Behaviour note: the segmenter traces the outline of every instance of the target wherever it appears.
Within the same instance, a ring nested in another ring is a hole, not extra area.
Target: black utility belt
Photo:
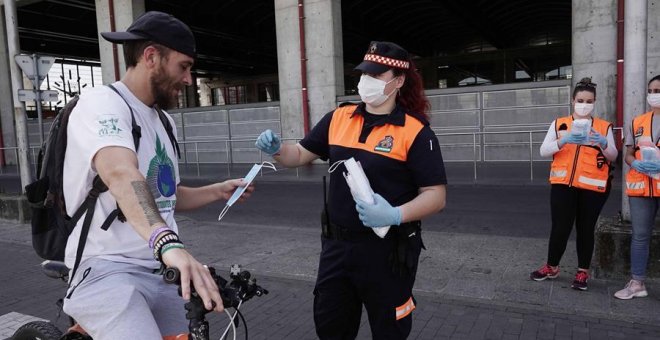
[[[347,228],[330,222],[322,221],[322,237],[335,240],[352,241],[359,241],[381,239],[369,227],[351,228]],[[407,222],[397,226],[392,226],[390,230],[385,237],[385,239],[392,238],[398,233],[410,234],[414,232],[419,232],[421,229],[421,221],[413,221],[411,222]]]

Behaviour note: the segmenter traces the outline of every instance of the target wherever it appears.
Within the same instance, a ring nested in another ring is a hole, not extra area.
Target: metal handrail
[[[477,165],[481,160],[477,152],[477,135],[517,134],[524,133],[529,134],[529,143],[521,142],[497,143],[484,143],[484,146],[491,145],[529,144],[530,179],[531,182],[534,178],[533,167],[533,133],[544,133],[548,131],[544,130],[521,131],[517,130],[515,131],[497,131],[475,132],[445,133],[434,133],[438,137],[447,136],[472,135],[473,159],[473,166],[474,180],[478,180],[477,169]],[[198,141],[184,141],[179,144],[188,144],[193,143],[195,146],[195,157],[198,177],[200,174],[198,147],[198,143],[225,143],[225,148],[229,153],[229,144],[236,142],[253,142],[255,138],[247,139],[213,139]],[[468,143],[453,143],[449,144],[439,144],[443,146],[471,145]],[[298,141],[302,138],[281,138],[282,141]],[[231,177],[231,169],[233,162],[227,164],[228,176]],[[259,162],[263,162],[263,153],[260,152]],[[296,167],[296,177],[299,178],[299,171]]]
[[[485,146],[510,145],[529,145],[529,157],[530,181],[533,181],[534,177],[533,165],[535,161],[534,158],[534,144],[541,144],[538,142],[534,142],[533,135],[540,133],[546,133],[548,130],[514,130],[512,131],[486,131],[464,132],[435,133],[435,137],[468,136],[472,136],[472,143],[448,143],[440,144],[440,146],[472,146],[473,153],[472,157],[474,180],[478,179],[477,168],[478,162],[496,162],[485,160],[477,150],[477,144],[484,153]],[[186,140],[178,142],[183,146],[184,151],[183,164],[189,165],[188,154],[188,145],[194,145],[195,164],[198,178],[201,175],[199,151],[199,144],[224,144],[225,146],[227,161],[227,175],[231,178],[231,169],[235,164],[231,156],[231,144],[242,142],[254,142],[255,138],[241,138],[237,139],[223,138],[191,141]],[[483,138],[477,139],[477,136],[496,135],[502,134],[528,134],[528,140],[519,142],[496,142],[486,143]],[[32,164],[36,164],[38,152],[41,146],[29,146],[32,162]],[[13,151],[17,160],[19,153],[18,147],[2,147],[0,150],[5,151]],[[281,138],[282,141],[289,141],[298,142],[303,138],[297,137],[292,138]],[[620,133],[623,140],[623,127],[612,127],[615,131]],[[259,162],[263,162],[264,158],[263,153],[259,151]],[[445,162],[467,162],[462,160],[457,161],[446,160]],[[296,177],[299,178],[299,169],[296,167]],[[0,174],[4,174],[4,167],[0,167]],[[546,160],[535,160],[538,161],[548,161]]]

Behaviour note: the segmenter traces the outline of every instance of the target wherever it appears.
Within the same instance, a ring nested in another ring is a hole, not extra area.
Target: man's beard
[[[166,110],[175,107],[178,101],[178,96],[171,94],[173,89],[177,89],[180,90],[182,86],[175,84],[169,76],[163,66],[161,65],[158,72],[154,74],[150,80],[152,93],[154,97],[154,103],[159,107]]]

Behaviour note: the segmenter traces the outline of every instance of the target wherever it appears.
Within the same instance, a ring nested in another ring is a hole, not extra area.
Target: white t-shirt
[[[63,183],[67,214],[72,216],[85,199],[92,186],[92,182],[97,173],[92,163],[93,158],[100,149],[110,146],[124,147],[135,151],[132,133],[130,109],[115,91],[106,86],[92,89],[81,95],[77,104],[71,113],[67,129],[68,139],[63,174]],[[174,209],[176,202],[176,187],[180,181],[177,158],[170,140],[156,110],[147,106],[131,93],[129,89],[120,81],[113,84],[132,107],[136,123],[141,127],[141,137],[137,155],[140,171],[144,176],[164,220],[171,229],[178,231],[174,216]],[[118,206],[114,198],[108,191],[101,194],[97,202],[82,260],[91,257],[98,257],[118,262],[137,264],[150,268],[158,268],[159,264],[154,258],[147,242],[138,234],[128,222],[123,223],[115,219],[107,231],[100,228],[107,217]],[[83,215],[68,239],[65,258],[65,264],[71,268],[74,263],[81,229],[84,219]],[[171,117],[167,116],[173,128],[175,127]]]

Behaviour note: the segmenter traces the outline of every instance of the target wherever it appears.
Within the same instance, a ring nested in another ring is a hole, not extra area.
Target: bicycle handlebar
[[[217,274],[214,267],[208,267],[210,273],[219,288],[223,302],[224,308],[231,307],[236,308],[241,301],[246,301],[255,296],[259,297],[263,295],[268,294],[268,290],[256,284],[256,279],[252,278],[249,271],[241,270],[239,265],[233,265],[231,270],[229,282],[221,276]],[[177,268],[171,267],[164,270],[163,274],[163,278],[167,283],[180,285],[180,273]],[[194,292],[194,288],[191,284],[191,291]]]
[[[259,297],[263,295],[268,294],[268,290],[256,284],[256,278],[251,278],[251,274],[247,271],[242,271],[239,265],[231,265],[230,277],[231,281],[228,281],[216,273],[215,268],[208,267],[210,273],[219,288],[224,307],[238,309],[241,304],[255,296]],[[208,322],[204,316],[211,311],[205,308],[202,300],[195,291],[193,285],[191,285],[191,299],[184,306],[187,311],[186,316],[189,322],[190,339],[203,340],[209,339],[209,329]],[[181,296],[180,277],[180,273],[177,268],[171,267],[165,269],[162,275],[165,282],[169,284],[175,284],[179,286],[178,292]]]

